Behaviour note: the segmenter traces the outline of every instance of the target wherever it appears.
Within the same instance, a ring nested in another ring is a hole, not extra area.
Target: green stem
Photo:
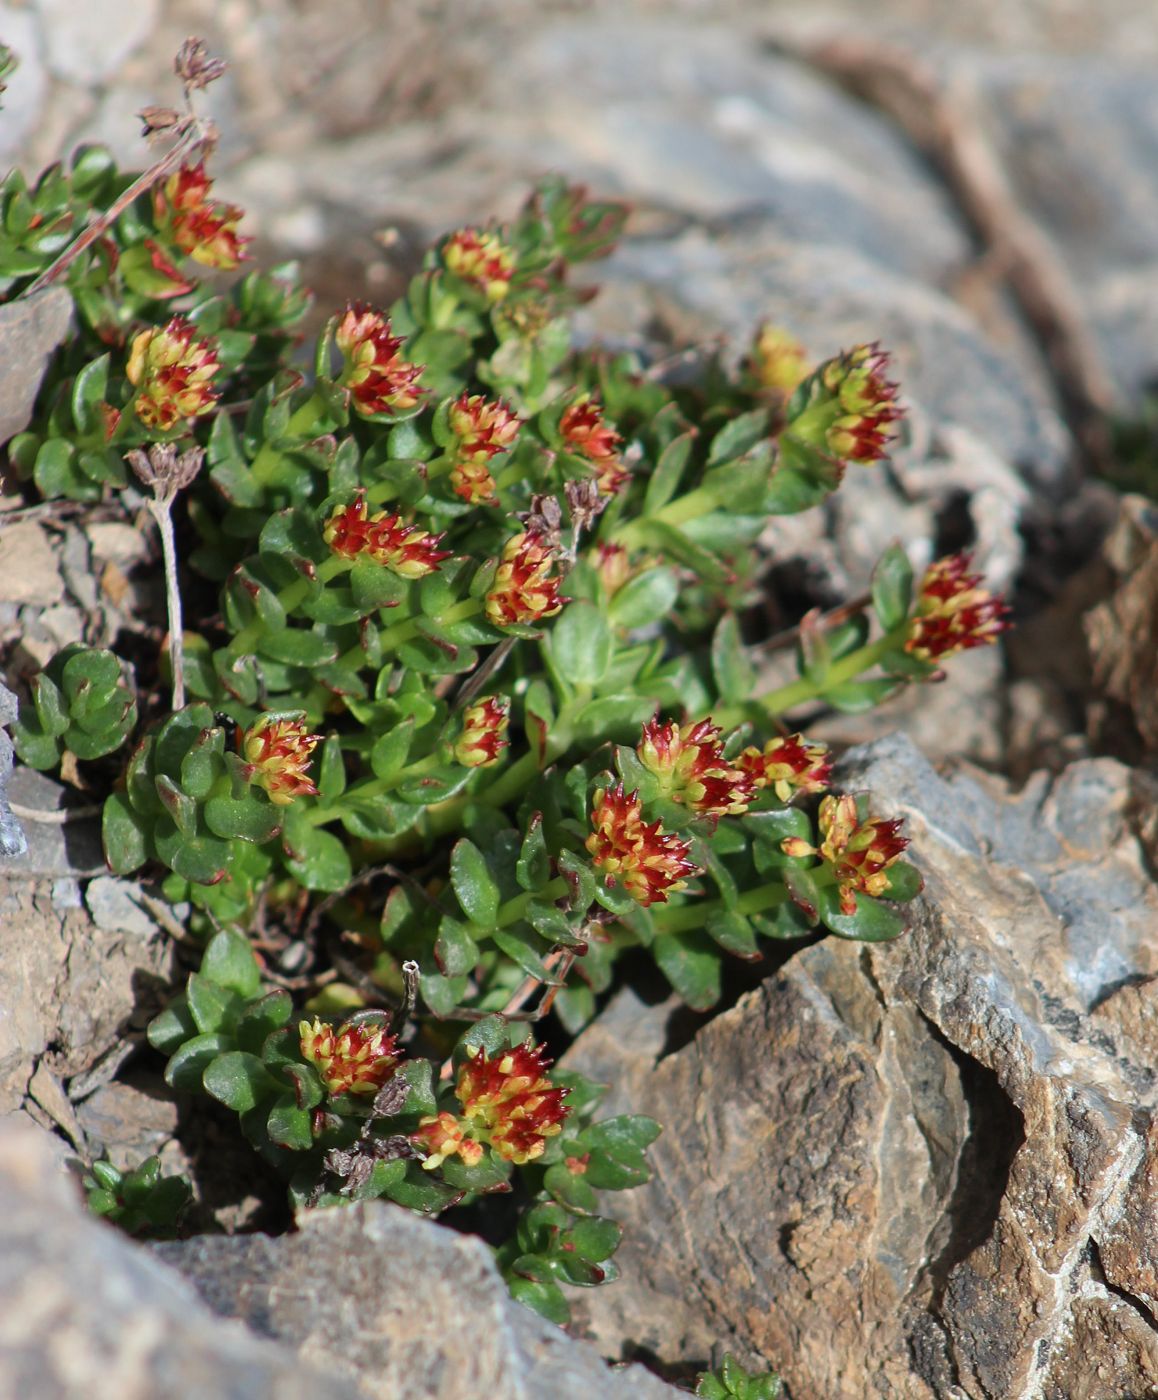
[[[379,642],[383,651],[394,650],[400,645],[419,635],[419,623],[422,619],[405,619],[379,633]],[[478,613],[483,608],[483,599],[467,598],[454,605],[433,621],[448,626],[467,619]]]
[[[534,900],[552,901],[568,893],[569,889],[568,882],[562,877],[557,877],[540,890],[526,892],[517,896],[500,906],[496,918],[496,926],[500,928],[509,926],[523,917],[528,906]]]
[[[756,914],[784,903],[790,897],[782,881],[774,881],[757,887],[740,896],[732,905],[727,905],[721,898],[653,911],[656,933],[671,933],[702,927],[712,914],[730,909],[742,915]]]
[[[648,525],[656,522],[676,526],[710,513],[719,507],[720,502],[714,489],[706,486],[701,486],[673,500],[649,517],[622,525],[613,535],[614,541],[627,546],[638,546],[645,542]]]
[[[278,591],[277,598],[287,616],[307,597],[313,582],[325,583],[351,568],[351,561],[335,555],[323,561],[317,568],[314,581],[303,576]],[[239,656],[251,651],[254,643],[265,631],[264,625],[260,619],[256,619],[235,635],[228,649]]]
[[[763,695],[754,698],[754,702],[770,715],[778,715],[809,701],[821,698],[830,690],[854,679],[880,662],[887,653],[903,646],[909,625],[907,621],[875,641],[857,649],[833,663],[821,679],[815,680],[802,677]]]
[[[436,751],[406,766],[387,779],[369,778],[353,785],[345,791],[334,806],[319,806],[309,813],[310,824],[315,826],[322,825],[339,817],[344,809],[353,801],[376,797],[395,790],[403,781],[422,775],[438,765],[442,755]]]
[[[300,436],[312,428],[325,411],[325,406],[316,394],[312,394],[291,416],[285,430],[284,437]],[[251,478],[257,485],[265,485],[282,461],[283,453],[271,443],[266,442],[261,448],[251,467]]]

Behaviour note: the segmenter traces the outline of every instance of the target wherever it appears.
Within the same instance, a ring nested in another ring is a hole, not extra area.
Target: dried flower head
[[[467,767],[485,767],[496,762],[502,750],[509,745],[505,737],[509,723],[509,699],[502,696],[492,696],[480,700],[468,706],[463,712],[462,731],[454,747],[454,756],[457,762]]]
[[[490,1056],[478,1046],[470,1047],[457,1075],[455,1093],[462,1110],[458,1120],[447,1112],[421,1121],[415,1138],[428,1154],[424,1166],[430,1170],[457,1153],[468,1166],[481,1160],[483,1145],[489,1144],[500,1157],[521,1166],[542,1156],[548,1138],[558,1134],[569,1111],[564,1102],[568,1090],[552,1084],[545,1072],[550,1063],[542,1048],[528,1043]]]
[[[312,752],[322,739],[321,735],[309,733],[304,722],[288,718],[273,718],[265,717],[243,734],[240,749],[247,765],[246,774],[250,781],[264,788],[273,804],[280,806],[287,805],[300,795],[316,795],[317,789],[308,776]]]
[[[164,327],[147,329],[132,340],[126,374],[135,389],[134,408],[139,419],[148,427],[167,432],[180,423],[211,411],[218,397],[212,383],[220,368],[212,342],[197,338],[195,327],[181,316],[175,316]]]
[[[158,500],[172,499],[177,493],[192,484],[203,463],[205,451],[198,445],[179,453],[175,443],[150,444],[148,450],[133,449],[125,454],[126,460],[139,480],[151,489]]]
[[[412,409],[427,391],[418,382],[424,366],[412,364],[398,354],[404,340],[392,335],[389,320],[371,309],[359,304],[350,304],[335,329],[335,342],[345,363],[336,382],[349,391],[355,410],[364,416],[392,415]]]
[[[515,624],[533,624],[560,612],[566,600],[558,594],[562,580],[550,574],[555,561],[555,552],[544,543],[541,536],[531,531],[525,531],[507,540],[493,584],[486,597],[485,612],[489,621],[500,627]]]
[[[464,281],[477,287],[491,303],[500,302],[507,296],[516,263],[515,253],[501,241],[496,234],[468,227],[452,234],[442,248],[442,261],[447,270]]]
[[[771,787],[780,802],[788,802],[796,793],[807,794],[823,791],[829,784],[832,768],[832,759],[825,745],[804,740],[800,734],[778,737],[767,742],[762,750],[749,746],[736,758],[737,765],[748,775],[756,789]]]
[[[781,844],[785,854],[791,856],[818,855],[831,866],[835,874],[842,912],[849,916],[856,913],[856,892],[878,898],[887,892],[889,885],[888,869],[909,845],[908,839],[899,835],[903,820],[872,818],[860,822],[855,797],[829,795],[821,800],[818,819],[822,841],[818,848],[799,838],[786,838]]]
[[[315,1017],[312,1021],[302,1020],[299,1024],[301,1055],[317,1068],[323,1083],[331,1094],[376,1095],[393,1075],[401,1056],[395,1035],[389,1034],[384,1020],[349,1020],[337,1029]]]
[[[209,58],[205,41],[191,36],[183,42],[174,60],[174,71],[187,91],[203,88],[221,77],[228,66],[225,60]]]
[[[368,515],[364,491],[359,491],[352,503],[335,509],[323,525],[323,539],[336,554],[348,559],[365,557],[410,581],[439,570],[440,562],[451,553],[437,548],[443,536],[432,534],[415,525],[404,524],[399,515],[385,512]]]
[[[183,166],[166,181],[163,188],[154,191],[154,210],[158,225],[181,250],[201,265],[226,271],[235,270],[246,256],[245,249],[251,240],[240,236],[236,230],[244,212],[238,207],[209,200],[212,184],[202,162],[192,166]]]
[[[736,815],[746,811],[754,796],[753,784],[748,775],[725,759],[719,728],[707,719],[681,726],[674,722],[655,719],[644,724],[637,753],[642,764],[656,777],[665,796],[688,805],[692,810],[709,816]]]
[[[867,465],[883,459],[896,433],[895,424],[905,415],[897,400],[898,385],[886,378],[890,357],[877,343],[858,346],[826,362],[818,372],[809,402],[787,426],[792,435],[844,461]]]
[[[905,649],[924,661],[938,660],[964,650],[994,643],[1000,634],[1009,628],[1009,609],[1001,595],[993,595],[980,586],[983,580],[981,575],[969,572],[972,556],[966,551],[937,560],[927,569],[920,586],[915,613],[910,620]]]
[[[596,470],[596,482],[601,495],[607,497],[615,496],[631,478],[619,454],[622,438],[612,425],[605,422],[601,405],[589,394],[583,394],[568,408],[560,420],[559,429],[567,450],[589,462]]]
[[[587,839],[586,846],[595,863],[605,874],[609,885],[620,884],[642,906],[667,902],[669,894],[685,888],[684,877],[696,869],[689,857],[690,845],[674,834],[664,831],[660,822],[644,823],[637,792],[625,793],[623,784],[595,791],[591,813],[592,833]]]
[[[759,330],[754,340],[748,361],[748,370],[756,384],[761,388],[770,391],[779,399],[787,399],[809,373],[809,362],[803,346],[795,337],[782,328],[766,323]]]

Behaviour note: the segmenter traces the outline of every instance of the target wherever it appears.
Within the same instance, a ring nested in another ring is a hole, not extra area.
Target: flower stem
[[[308,595],[312,583],[317,582],[324,584],[350,568],[352,562],[334,554],[317,566],[315,579],[299,578],[278,591],[277,598],[285,613],[290,614]],[[228,649],[238,655],[247,654],[265,629],[260,619],[256,619],[236,634]]]
[[[172,709],[177,712],[185,707],[185,696],[182,604],[178,583],[176,545],[171,513],[173,496],[167,495],[148,500],[148,506],[158,524],[161,540],[166,589],[166,599],[169,628],[169,650],[172,687]]]
[[[702,927],[712,914],[728,910],[744,915],[756,914],[784,903],[790,897],[782,881],[773,881],[749,890],[728,906],[721,898],[652,911],[657,934],[679,932]]]
[[[291,415],[283,436],[288,437],[301,435],[313,427],[325,410],[325,406],[316,394],[312,395]],[[259,485],[265,485],[283,460],[283,453],[271,443],[267,442],[262,446],[252,464],[251,469],[252,480]]]
[[[877,665],[887,653],[903,647],[909,625],[907,620],[900,626],[876,640],[857,649],[833,663],[823,676],[815,680],[803,676],[766,694],[754,697],[754,703],[770,715],[780,715],[808,701],[822,698],[828,691],[855,679],[862,673]]]
[[[678,497],[647,518],[627,523],[613,533],[614,542],[627,546],[637,546],[645,542],[648,526],[655,523],[677,526],[716,510],[719,505],[718,497],[712,488],[701,486],[682,496]]]
[[[534,900],[554,900],[568,893],[569,885],[565,878],[558,877],[539,890],[522,893],[500,906],[496,918],[496,926],[500,928],[509,926],[523,917],[528,906]]]

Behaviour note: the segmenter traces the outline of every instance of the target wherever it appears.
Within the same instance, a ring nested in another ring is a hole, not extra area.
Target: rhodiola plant
[[[760,959],[768,943],[822,932],[871,942],[897,937],[919,883],[899,821],[873,815],[871,794],[833,791],[831,755],[800,726],[817,709],[862,710],[937,676],[946,657],[995,640],[1007,615],[962,554],[936,562],[917,580],[900,546],[880,558],[868,602],[800,624],[797,679],[764,687],[744,632],[768,518],[820,506],[849,472],[878,470],[904,415],[883,348],[854,345],[813,367],[789,335],[764,326],[738,367],[718,355],[678,384],[633,356],[571,344],[572,268],[611,251],[627,213],[551,178],[508,227],[463,227],[438,241],[393,307],[339,307],[310,347],[296,330],[309,302],[289,266],[224,281],[248,256],[240,209],[216,200],[205,162],[212,138],[191,104],[215,66],[188,46],[179,62],[188,108],[145,113],[150,129],[176,143],[152,171],[134,179],[92,148],[30,185],[14,174],[0,191],[0,272],[9,299],[62,280],[75,298],[78,332],[53,359],[32,423],[11,445],[13,465],[40,494],[93,502],[145,483],[164,534],[173,632],[159,674],[139,677],[144,725],[114,657],[74,650],[50,664],[23,712],[17,739],[36,766],[106,755],[132,740],[104,807],[104,849],[113,872],[155,875],[209,942],[202,969],[151,1031],[174,1088],[203,1090],[235,1109],[253,1145],[286,1172],[295,1200],[310,1205],[380,1194],[427,1212],[517,1185],[525,1211],[499,1257],[518,1295],[555,1318],[567,1309],[559,1285],[608,1279],[618,1229],[599,1215],[599,1192],[643,1181],[650,1119],[592,1120],[596,1089],[551,1067],[525,1025],[552,1012],[567,1034],[589,1022],[626,949],[644,948],[690,1007],[715,1005],[725,958]],[[171,508],[178,499],[187,558],[181,586],[197,623],[182,628]]]

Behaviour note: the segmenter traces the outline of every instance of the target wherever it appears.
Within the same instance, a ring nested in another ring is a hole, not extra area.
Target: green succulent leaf
[[[871,590],[874,610],[883,629],[887,632],[893,631],[907,618],[912,603],[913,573],[908,557],[899,545],[894,544],[882,554],[873,571]]]

